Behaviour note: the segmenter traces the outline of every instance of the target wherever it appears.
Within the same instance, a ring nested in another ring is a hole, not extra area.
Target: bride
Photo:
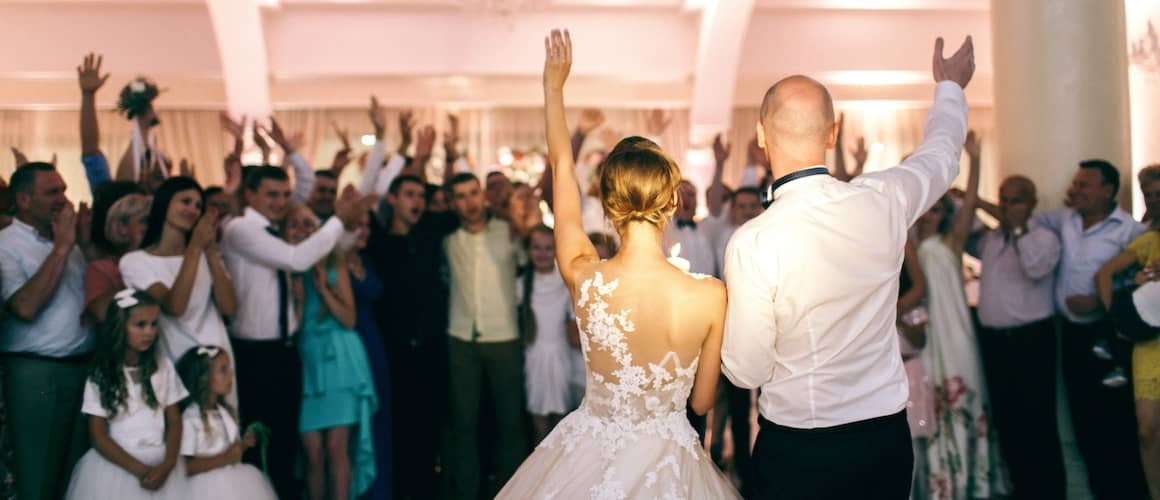
[[[596,499],[657,498],[712,499],[738,498],[737,492],[707,456],[686,416],[687,405],[703,416],[713,405],[720,368],[720,350],[726,300],[724,284],[711,278],[686,274],[666,261],[661,245],[662,228],[676,208],[680,168],[652,142],[641,138],[623,139],[609,154],[598,175],[603,209],[620,235],[622,247],[614,258],[602,262],[583,230],[569,134],[564,115],[563,88],[572,60],[569,33],[553,31],[545,43],[544,86],[549,153],[552,167],[558,268],[572,295],[586,364],[587,388],[582,406],[562,420],[522,465],[497,498],[591,498]]]

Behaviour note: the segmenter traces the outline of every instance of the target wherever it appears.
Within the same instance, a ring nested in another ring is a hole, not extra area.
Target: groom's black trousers
[[[756,470],[757,488],[753,498],[779,500],[877,499],[886,500],[906,500],[909,496],[912,479],[914,457],[905,410],[895,414],[829,428],[813,429],[798,429],[781,426],[762,418],[752,461]]]

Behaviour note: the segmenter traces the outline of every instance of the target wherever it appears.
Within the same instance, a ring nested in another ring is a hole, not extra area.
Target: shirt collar
[[[1137,223],[1127,212],[1121,209],[1118,204],[1114,205],[1110,214],[1104,219],[1094,225],[1092,228],[1100,226],[1106,223],[1125,224],[1132,224]],[[1071,211],[1075,219],[1079,220],[1082,226],[1083,215],[1079,213],[1076,209],[1072,208]]]
[[[244,209],[244,213],[243,217],[246,218],[252,219],[261,223],[264,227],[268,227],[273,225],[268,218],[255,209],[251,207],[247,207]]]
[[[769,186],[774,200],[789,192],[800,189],[805,189],[821,181],[830,177],[828,169],[823,165],[817,165],[793,172],[777,179]]]

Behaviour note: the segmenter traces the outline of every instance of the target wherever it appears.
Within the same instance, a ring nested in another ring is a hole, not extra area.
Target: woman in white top
[[[544,84],[548,138],[554,180],[556,261],[562,278],[573,297],[589,381],[582,406],[564,418],[540,444],[500,492],[497,498],[670,498],[721,499],[740,498],[730,482],[711,462],[686,416],[687,406],[702,415],[712,407],[720,374],[720,346],[726,300],[724,285],[710,277],[692,276],[666,261],[660,242],[663,226],[676,209],[680,168],[650,140],[628,137],[614,148],[599,173],[602,206],[621,236],[622,250],[609,261],[600,261],[582,226],[579,198],[564,111],[563,86],[571,65],[571,44],[566,35],[554,31],[546,44]]]
[[[119,266],[126,286],[143,290],[156,300],[162,308],[160,345],[163,353],[173,361],[178,360],[186,351],[199,345],[230,346],[223,315],[234,315],[236,303],[235,292],[216,244],[218,214],[214,208],[204,211],[202,190],[195,180],[186,177],[175,177],[165,181],[155,193],[149,216],[148,225],[140,249],[122,256]],[[230,401],[236,403],[236,396],[231,396]]]

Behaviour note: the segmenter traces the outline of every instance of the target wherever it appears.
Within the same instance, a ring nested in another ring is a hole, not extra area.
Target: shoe
[[[1104,360],[1109,360],[1109,361],[1113,359],[1107,341],[1103,340],[1099,340],[1092,346],[1092,353],[1098,358]]]
[[[1123,371],[1122,368],[1116,367],[1103,378],[1102,383],[1105,387],[1116,388],[1121,387],[1127,384],[1128,380]]]

